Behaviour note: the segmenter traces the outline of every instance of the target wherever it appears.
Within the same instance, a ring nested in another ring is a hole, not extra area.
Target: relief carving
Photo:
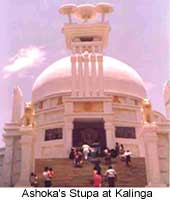
[[[113,96],[113,103],[121,103],[119,97],[117,96]]]
[[[74,105],[74,112],[103,112],[103,102],[75,102]]]

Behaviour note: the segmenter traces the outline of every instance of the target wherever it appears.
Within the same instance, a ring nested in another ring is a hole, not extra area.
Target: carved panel
[[[115,120],[124,121],[137,121],[137,119],[136,112],[131,110],[125,109],[114,109],[113,112],[114,112]]]
[[[124,97],[117,96],[113,96],[112,101],[114,103],[121,104],[122,103],[126,103],[126,98]]]
[[[103,112],[103,102],[74,102],[74,112]]]
[[[117,96],[113,96],[113,103],[120,103],[120,98]]]

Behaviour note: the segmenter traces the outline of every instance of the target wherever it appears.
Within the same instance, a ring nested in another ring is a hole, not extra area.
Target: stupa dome
[[[134,96],[132,97],[145,98],[146,96],[146,91],[143,80],[137,72],[133,68],[122,62],[118,60],[104,55],[103,60],[104,82],[104,91],[105,93],[109,92],[115,94],[120,94]],[[70,57],[64,57],[54,63],[43,71],[38,77],[35,82],[33,86],[32,95],[32,99],[34,103],[45,98],[51,95],[57,94],[61,94],[71,92],[72,88],[71,79],[71,66]]]

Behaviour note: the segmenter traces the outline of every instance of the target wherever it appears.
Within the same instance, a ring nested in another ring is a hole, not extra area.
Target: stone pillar
[[[5,144],[5,153],[3,161],[3,167],[2,171],[3,170],[2,174],[3,180],[3,184],[1,185],[8,187],[13,186],[12,183],[12,171],[13,165],[12,167],[13,163],[13,154],[14,146],[13,148],[14,138],[11,136],[4,136]]]
[[[85,96],[89,96],[90,92],[89,94],[89,61],[88,54],[87,52],[84,56],[84,70],[85,84]]]
[[[83,65],[82,67],[83,58],[80,54],[78,57],[78,82],[79,92],[79,96],[83,96]]]
[[[70,151],[72,147],[72,140],[73,124],[73,120],[69,118],[65,118],[64,123],[64,142],[67,156],[69,156]]]
[[[71,57],[71,66],[72,80],[72,96],[76,96],[76,57],[77,56],[73,55]]]
[[[143,127],[136,127],[137,138],[138,142],[139,150],[139,156],[141,157],[145,157],[145,153],[146,155],[145,151],[145,147],[143,135]]]
[[[97,77],[96,73],[97,75],[96,70],[96,56],[94,53],[92,54],[90,60],[91,58],[91,70],[92,84],[92,96],[96,96],[97,92],[96,83],[97,85],[97,80],[96,77]]]
[[[11,121],[15,123],[18,123],[20,121],[21,115],[22,105],[22,101],[23,95],[21,89],[19,87],[15,87],[13,91],[13,98],[12,113],[12,119]]]
[[[159,187],[164,186],[161,180],[161,176],[159,159],[158,144],[158,138],[156,132],[156,125],[152,124],[146,124],[145,126],[144,124],[144,129],[143,133],[145,145],[145,151],[146,153],[145,158],[146,162],[147,178],[148,186],[153,187]]]
[[[22,127],[21,130],[22,135],[21,138],[21,172],[19,180],[16,186],[30,186],[29,179],[30,174],[33,170],[33,131],[32,127]]]
[[[100,96],[103,96],[104,94],[104,83],[103,68],[103,56],[104,55],[100,54],[97,56],[98,66],[98,70],[99,84],[99,92]]]
[[[106,146],[110,149],[112,149],[114,145],[112,144],[114,144],[113,137],[113,131],[114,131],[112,122],[110,118],[111,117],[107,118],[108,117],[104,118],[105,123],[104,124],[106,135]]]

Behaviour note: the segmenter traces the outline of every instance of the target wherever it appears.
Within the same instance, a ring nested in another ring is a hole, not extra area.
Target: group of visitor
[[[96,162],[93,172],[93,186],[96,187],[101,187],[102,185],[102,180],[103,178],[101,177],[107,178],[108,186],[109,187],[115,187],[115,183],[117,179],[117,174],[115,170],[116,169],[113,169],[112,165],[109,165],[108,168],[102,176],[102,169],[100,165],[100,162]]]
[[[128,166],[130,165],[132,152],[129,151],[131,150],[127,150],[125,151],[123,144],[116,143],[116,147],[115,147],[117,155],[119,156],[122,161],[125,161],[127,167]]]
[[[88,160],[92,163],[94,164],[93,175],[93,186],[96,187],[101,187],[102,185],[102,181],[106,179],[107,179],[108,187],[115,187],[115,183],[117,180],[117,173],[115,169],[113,168],[112,163],[113,165],[112,159],[116,158],[120,158],[120,160],[125,161],[127,167],[128,166],[129,166],[131,161],[131,157],[132,153],[128,150],[125,151],[123,144],[116,143],[114,148],[113,149],[105,148],[103,152],[104,158],[104,165],[108,165],[108,169],[103,173],[102,172],[101,161],[99,157],[98,157],[96,153],[96,149],[94,147],[90,147],[88,144],[84,144],[81,148],[72,148],[70,152],[69,158],[74,161],[73,162],[75,167],[82,167],[83,163],[84,160]],[[52,168],[46,167],[45,167],[43,172],[42,174],[44,182],[44,187],[51,187],[52,185],[52,179],[54,175],[54,172]],[[30,185],[33,187],[38,187],[38,178],[36,174],[32,172],[30,175],[29,182],[30,180]],[[103,154],[98,154],[101,155]]]
[[[108,148],[104,149],[104,161],[105,165],[108,165],[108,168],[104,174],[102,176],[101,169],[101,161],[98,159],[96,160],[94,169],[93,174],[93,186],[96,187],[101,187],[102,185],[102,177],[107,177],[108,187],[115,187],[115,183],[117,180],[117,174],[116,170],[112,167],[112,158],[119,158],[123,161],[125,161],[127,167],[131,161],[131,157],[132,153],[128,150],[125,151],[123,144],[116,143],[115,147],[114,149],[110,149]]]
[[[83,161],[84,160],[88,160],[89,156],[89,154],[93,151],[93,147],[92,149],[89,145],[85,144],[80,148],[71,148],[71,149],[70,153],[69,158],[74,161],[74,163],[73,161],[75,167],[82,167]]]
[[[83,156],[82,152],[80,148],[71,148],[71,151],[69,157],[72,161],[73,159],[74,166],[77,167],[82,167],[83,161]]]
[[[44,182],[44,187],[51,187],[52,185],[52,179],[54,175],[54,172],[52,168],[46,167],[45,166],[43,174]]]
[[[44,187],[51,187],[52,185],[52,179],[54,175],[54,172],[52,168],[46,167],[45,167],[42,175],[43,177],[44,183]],[[30,184],[32,187],[36,187],[40,186],[38,184],[38,176],[33,172],[31,172],[29,179]]]
[[[74,166],[77,167],[82,167],[83,161],[84,160],[91,160],[93,162],[99,154],[95,153],[98,151],[93,147],[91,147],[87,144],[83,144],[81,148],[72,148],[69,157],[70,159],[74,160]],[[128,150],[125,151],[124,145],[117,142],[116,141],[115,148],[111,149],[107,148],[105,148],[103,152],[105,164],[107,165],[111,165],[112,163],[112,159],[120,157],[119,158],[123,161],[125,161],[126,165],[129,166],[129,164],[131,161],[131,155],[132,153]],[[89,158],[90,156],[90,159]]]
[[[129,167],[129,163],[131,162],[131,157],[132,153],[128,150],[125,151],[124,145],[122,144],[118,145],[120,144],[117,142],[116,143],[115,148],[111,149],[107,148],[104,150],[104,156],[105,164],[109,165],[112,164],[112,158],[118,158],[118,157],[123,161],[125,161],[127,167],[128,165]]]

